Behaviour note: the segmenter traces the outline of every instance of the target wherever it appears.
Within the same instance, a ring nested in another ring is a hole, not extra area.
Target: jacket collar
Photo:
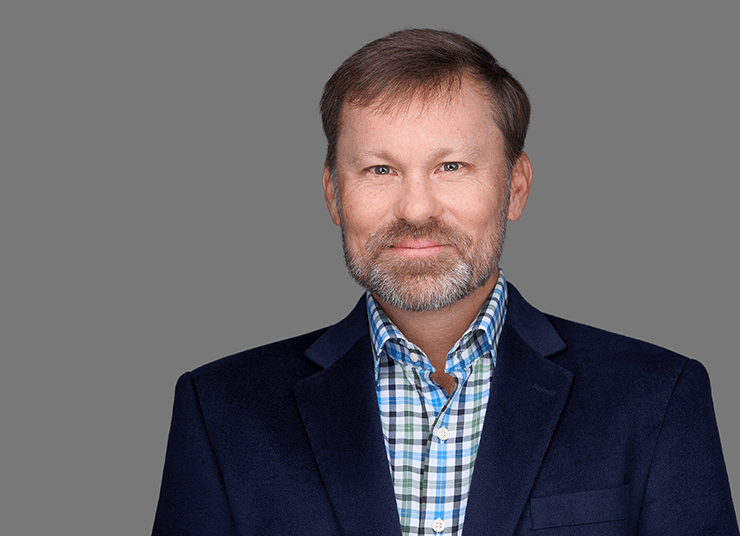
[[[369,332],[366,305],[364,295],[349,316],[326,331],[306,352],[306,356],[324,369],[297,383],[294,389],[297,402],[316,460],[343,534],[401,534],[394,490],[384,442],[375,386],[373,357]]]
[[[369,334],[366,300],[364,294],[349,315],[338,323],[331,326],[305,351],[305,355],[312,361],[323,368],[327,368],[337,360],[345,355],[358,339]]]
[[[497,362],[467,506],[465,530],[470,533],[513,534],[529,495],[570,389],[573,374],[547,358],[565,349],[565,345],[545,316],[526,302],[513,285],[508,283],[509,305],[499,345]],[[295,395],[316,459],[338,519],[345,534],[400,534],[394,491],[382,432],[373,371],[373,359],[364,295],[347,318],[328,329],[306,352],[306,356],[322,368],[320,372],[301,381],[295,386]]]
[[[474,534],[492,533],[503,535],[514,534],[528,499],[571,388],[573,374],[547,358],[566,349],[565,344],[544,315],[527,303],[513,285],[509,284],[509,308],[499,344],[497,364],[493,377],[490,395],[473,475],[464,525],[466,532]]]

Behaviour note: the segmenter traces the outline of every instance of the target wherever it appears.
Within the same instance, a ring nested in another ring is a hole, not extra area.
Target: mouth
[[[446,249],[450,246],[435,241],[425,240],[408,240],[392,244],[391,249],[398,255],[409,258],[424,258],[433,256]]]

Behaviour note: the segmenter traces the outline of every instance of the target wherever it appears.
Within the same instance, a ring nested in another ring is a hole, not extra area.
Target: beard
[[[497,272],[505,238],[508,208],[508,201],[500,205],[497,227],[476,246],[471,236],[437,220],[431,220],[419,225],[414,225],[402,220],[397,220],[389,226],[370,235],[362,251],[352,251],[347,242],[344,222],[342,217],[342,238],[345,261],[350,274],[355,281],[380,300],[400,309],[416,312],[434,310],[448,306],[469,294],[483,285]],[[404,258],[390,251],[392,245],[407,240],[430,240],[449,247],[430,258]]]

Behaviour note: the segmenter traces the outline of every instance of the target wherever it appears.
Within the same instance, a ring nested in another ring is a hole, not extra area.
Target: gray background
[[[507,275],[539,309],[653,342],[701,360],[709,370],[725,453],[736,497],[740,486],[737,337],[739,288],[737,281],[738,181],[738,5],[737,1],[512,2],[272,2],[269,7],[243,2],[138,1],[38,2],[3,2],[0,12],[0,233],[2,251],[1,334],[2,490],[0,520],[3,534],[144,534],[150,532],[158,491],[175,382],[180,373],[224,355],[333,323],[349,310],[361,292],[344,272],[338,232],[325,211],[320,183],[324,145],[317,108],[322,85],[342,60],[371,39],[408,26],[448,28],[465,34],[487,46],[527,87],[535,107],[527,149],[536,172],[531,198],[522,220],[511,225],[503,262]]]

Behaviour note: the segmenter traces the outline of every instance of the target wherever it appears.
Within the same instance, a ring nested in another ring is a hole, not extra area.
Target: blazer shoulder
[[[658,369],[671,374],[678,374],[689,360],[673,351],[636,339],[542,312],[528,303],[513,285],[509,282],[509,311],[507,315],[505,329],[508,325],[531,347],[554,362],[560,364],[574,372],[596,369],[604,370],[614,367],[623,371],[630,369],[638,371],[644,367]]]
[[[318,367],[305,357],[305,351],[329,328],[323,328],[318,330],[239,352],[205,364],[184,375],[190,376],[198,392],[217,391],[225,393],[235,390],[261,391],[268,385],[275,386],[280,383],[292,384],[296,380],[318,371]]]
[[[617,377],[647,374],[677,378],[687,366],[692,369],[705,369],[700,363],[670,350],[651,343],[584,324],[547,314],[546,317],[566,345],[566,351],[553,357],[556,361],[570,369],[574,367],[584,371],[592,369],[602,374],[612,373]]]
[[[246,350],[220,359],[204,365],[192,371],[193,378],[202,379],[234,375],[238,375],[246,368],[253,372],[257,370],[266,375],[276,376],[301,377],[304,371],[314,372],[328,365],[339,355],[343,354],[356,340],[359,336],[368,332],[365,299],[363,295],[348,316],[337,323],[305,334]]]

